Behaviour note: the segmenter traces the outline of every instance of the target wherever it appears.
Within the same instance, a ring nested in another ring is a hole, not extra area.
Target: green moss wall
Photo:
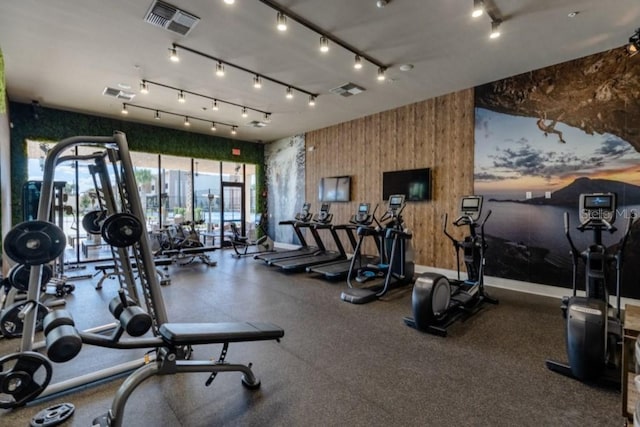
[[[47,108],[39,108],[37,119],[30,104],[10,102],[9,107],[11,128],[11,158],[13,174],[12,191],[13,195],[20,195],[22,186],[27,179],[27,170],[26,143],[27,139],[35,140],[56,141],[77,135],[100,136],[111,136],[115,130],[125,132],[131,151],[152,153],[253,164],[257,165],[257,206],[263,206],[262,196],[264,187],[264,145],[221,137],[187,132],[78,113]],[[14,224],[20,222],[21,202],[19,196],[12,199]],[[235,156],[231,154],[233,148],[240,148],[241,156]]]

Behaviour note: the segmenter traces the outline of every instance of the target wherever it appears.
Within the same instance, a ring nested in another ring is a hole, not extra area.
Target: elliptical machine
[[[635,215],[630,215],[625,233],[614,253],[608,253],[607,248],[602,242],[602,231],[613,233],[617,230],[613,225],[616,219],[617,202],[615,193],[580,194],[579,203],[580,224],[577,228],[580,232],[593,231],[594,243],[581,252],[577,249],[572,240],[569,229],[569,214],[564,212],[565,234],[570,245],[573,267],[573,296],[562,298],[562,307],[563,317],[566,321],[566,343],[568,363],[546,360],[547,369],[586,382],[598,382],[604,385],[619,387],[620,383],[622,325],[621,316],[621,280],[624,249]],[[610,307],[608,287],[610,279],[607,267],[612,263],[615,267],[616,299],[616,308]],[[585,296],[577,296],[577,266],[581,258],[585,265]]]
[[[490,297],[484,289],[484,274],[485,254],[487,247],[484,231],[484,225],[491,214],[490,210],[479,225],[482,209],[483,196],[466,196],[461,199],[460,215],[452,224],[458,227],[469,226],[469,234],[461,241],[456,240],[447,230],[448,215],[444,216],[444,233],[452,242],[456,251],[457,280],[451,280],[440,274],[429,272],[421,274],[416,281],[413,289],[412,300],[413,317],[404,317],[404,323],[419,330],[441,336],[446,336],[448,327],[463,316],[469,316],[478,312],[484,303],[498,304],[498,300]],[[468,278],[464,280],[460,280],[460,249],[462,249]],[[480,236],[475,230],[480,227]]]
[[[414,254],[411,242],[412,234],[404,229],[404,222],[402,218],[402,212],[405,206],[405,195],[390,195],[387,210],[377,223],[385,223],[384,227],[359,226],[357,230],[358,240],[351,262],[347,278],[348,289],[341,293],[341,300],[355,304],[365,304],[383,296],[393,287],[409,284],[413,281],[414,271]],[[362,262],[361,254],[363,243],[368,235],[380,241],[378,247],[380,254],[379,263],[355,267]],[[355,282],[363,283],[377,279],[374,283],[366,287],[355,287],[352,280],[355,276]]]

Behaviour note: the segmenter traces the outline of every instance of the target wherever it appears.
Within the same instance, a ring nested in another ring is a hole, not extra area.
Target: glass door
[[[232,232],[230,223],[234,223],[241,234],[245,235],[246,231],[245,222],[245,192],[244,183],[238,182],[223,182],[222,185],[221,211],[222,225],[221,229],[222,231],[221,237],[222,247],[229,246],[228,241]]]

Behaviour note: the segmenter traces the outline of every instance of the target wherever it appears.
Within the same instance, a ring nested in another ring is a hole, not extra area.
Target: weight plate
[[[21,301],[14,304],[2,311],[2,315],[0,317],[0,333],[6,338],[18,337],[22,335],[24,326],[23,321],[19,316],[19,313],[28,302],[26,301]],[[44,317],[48,314],[48,308],[41,303],[38,303],[38,309],[36,317],[36,331],[42,330]]]
[[[52,372],[52,365],[45,357],[38,353],[34,352],[23,352],[10,354],[0,358],[0,408],[5,409],[14,408],[25,404],[34,399],[43,392],[51,380]]]
[[[142,234],[142,225],[140,220],[134,215],[127,213],[115,213],[117,214],[110,215],[104,222],[102,226],[102,236],[107,243],[115,247],[128,247],[139,241]]]
[[[72,416],[75,410],[75,406],[70,403],[64,403],[52,406],[41,411],[32,418],[30,424],[31,427],[52,427],[62,423]]]
[[[82,221],[82,225],[87,233],[97,235],[101,233],[101,228],[104,221],[106,217],[106,211],[102,210],[94,210],[96,211],[91,211],[84,215]]]
[[[7,234],[4,241],[4,249],[6,254],[14,261],[20,264],[31,265],[38,265],[45,264],[53,260],[62,254],[66,246],[66,237],[62,229],[56,225],[45,221],[36,220],[21,223],[12,228]]]
[[[17,264],[8,272],[8,277],[12,286],[21,291],[27,291],[29,284],[31,267],[23,264]],[[40,284],[41,287],[46,285],[51,279],[53,275],[53,271],[50,265],[44,264],[43,266]]]

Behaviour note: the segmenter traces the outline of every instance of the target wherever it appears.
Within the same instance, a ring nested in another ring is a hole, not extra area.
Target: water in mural
[[[305,194],[305,146],[304,135],[289,137],[267,145],[265,151],[266,174],[267,180],[269,223],[268,229],[271,237],[277,242],[299,244],[294,234],[291,226],[281,226],[277,224],[281,221],[293,219],[295,215],[303,206]]]
[[[569,211],[572,235],[578,248],[585,248],[593,242],[593,235],[575,230],[578,223],[578,194],[588,192],[616,192],[618,196],[618,218],[615,224],[619,230],[613,234],[606,233],[602,241],[610,247],[619,241],[630,214],[640,212],[640,155],[631,144],[611,134],[588,134],[579,129],[534,117],[520,117],[476,108],[475,193],[485,195],[485,210],[492,209],[492,219],[487,223],[486,232],[490,237],[490,250],[487,271],[487,275],[566,287],[571,287],[571,261],[568,244],[564,234],[564,212]],[[640,287],[635,282],[640,256],[635,230],[627,246],[623,291],[623,295],[633,297],[640,295]]]

